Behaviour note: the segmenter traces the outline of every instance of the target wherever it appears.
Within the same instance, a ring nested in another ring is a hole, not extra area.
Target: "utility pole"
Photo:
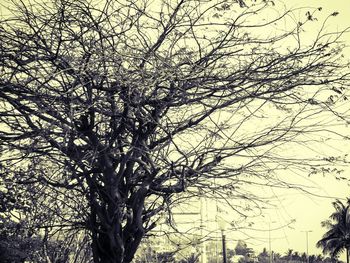
[[[311,231],[312,233],[312,230],[305,230],[307,231],[303,231],[301,232],[305,232],[306,236],[306,255],[307,263],[309,263],[309,258],[308,243],[308,235]]]
[[[203,201],[203,197],[200,197],[200,227],[201,239],[200,254],[201,263],[207,263],[206,246],[205,241],[204,243],[203,227],[204,229],[203,218],[203,208],[204,210]]]
[[[271,223],[275,223],[277,221],[271,221],[273,222],[269,222],[269,263],[272,263],[272,256],[271,241]]]
[[[222,231],[222,249],[223,263],[227,263],[226,248],[226,239],[223,228],[221,231]]]
[[[271,232],[270,221],[269,224],[269,263],[272,263],[272,259],[271,246]]]

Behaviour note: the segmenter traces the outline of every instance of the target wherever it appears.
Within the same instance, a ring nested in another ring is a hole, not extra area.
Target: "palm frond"
[[[332,258],[336,258],[348,248],[350,248],[350,199],[347,199],[345,204],[341,201],[337,199],[332,203],[335,210],[330,216],[329,219],[321,222],[321,226],[328,229],[316,245],[318,248],[322,248],[324,254],[329,254]]]

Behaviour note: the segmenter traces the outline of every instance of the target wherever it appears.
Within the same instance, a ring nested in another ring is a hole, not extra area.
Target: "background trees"
[[[12,184],[19,185],[31,193],[26,199],[31,207],[38,196],[36,205],[41,229],[47,229],[53,239],[58,233],[79,235],[84,230],[88,230],[94,262],[130,262],[143,237],[155,227],[162,211],[170,211],[173,206],[188,198],[202,195],[223,200],[238,216],[245,218],[253,208],[259,208],[261,199],[246,186],[263,185],[281,187],[291,187],[277,172],[293,167],[307,169],[320,162],[335,161],[334,157],[316,159],[306,154],[288,155],[286,148],[293,144],[306,145],[317,140],[319,135],[343,136],[330,128],[329,118],[345,118],[342,109],[334,106],[347,100],[345,87],[348,82],[348,68],[341,55],[340,32],[333,33],[320,30],[311,42],[303,42],[303,26],[314,21],[314,15],[321,10],[311,10],[299,21],[295,21],[290,11],[281,9],[273,15],[269,11],[273,2],[248,3],[233,1],[160,1],[156,3],[149,1],[89,1],[53,0],[40,2],[13,1],[12,14],[2,18],[0,29],[0,76],[1,162],[1,175]],[[42,211],[51,220],[42,220]],[[318,172],[315,167],[310,173]]]
[[[237,243],[235,248],[234,249],[236,255],[239,255],[246,256],[251,253],[253,252],[252,248],[249,248],[245,242],[241,240],[240,239]]]
[[[336,211],[330,215],[330,219],[322,222],[322,225],[329,230],[324,234],[322,239],[317,242],[317,246],[323,249],[323,253],[329,253],[332,258],[337,258],[341,253],[345,251],[346,255],[347,263],[349,262],[350,235],[350,201],[349,198],[345,204],[339,200],[332,203]]]
[[[6,182],[1,185],[5,187],[0,190],[0,198],[1,202],[0,215],[0,262],[8,263],[35,262],[66,262],[70,259],[74,260],[79,258],[79,251],[74,251],[76,255],[70,257],[74,249],[80,243],[72,239],[70,235],[66,235],[64,240],[51,240],[48,235],[49,222],[44,225],[43,221],[50,221],[50,217],[45,209],[42,213],[38,213],[35,201],[29,207],[28,203],[30,199],[30,190],[23,192],[23,190],[9,182]],[[43,231],[39,231],[41,228]]]

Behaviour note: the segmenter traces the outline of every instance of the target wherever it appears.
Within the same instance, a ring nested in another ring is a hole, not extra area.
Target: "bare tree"
[[[3,15],[0,27],[0,66],[1,172],[8,182],[28,187],[45,196],[40,203],[52,217],[45,227],[52,230],[87,229],[90,234],[94,262],[131,262],[143,237],[154,228],[161,212],[171,208],[173,202],[198,195],[221,198],[243,217],[247,208],[240,208],[237,199],[247,199],[258,205],[259,198],[243,190],[246,184],[292,187],[275,174],[290,167],[304,167],[316,164],[307,153],[292,157],[286,154],[286,148],[295,143],[306,145],[315,139],[314,133],[341,136],[329,127],[329,117],[346,118],[336,106],[346,100],[344,87],[348,80],[349,70],[341,55],[342,46],[340,39],[343,32],[324,32],[325,23],[315,35],[312,41],[303,41],[305,24],[315,23],[314,16],[320,9],[310,10],[298,20],[293,10],[285,10],[271,1],[257,3],[229,0],[90,1],[75,0],[23,1],[15,0],[7,6],[12,15]]]

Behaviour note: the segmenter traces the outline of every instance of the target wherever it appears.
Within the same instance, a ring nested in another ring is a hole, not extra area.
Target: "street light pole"
[[[273,222],[269,222],[269,263],[272,263],[272,256],[271,241],[271,223],[275,223],[277,221],[271,221]]]
[[[271,230],[270,221],[269,224],[269,263],[272,263],[272,259],[271,246]]]
[[[221,230],[222,238],[222,251],[223,263],[227,263],[226,246],[226,240],[225,240],[226,238],[224,233],[225,227],[225,223],[226,225],[224,218],[223,219],[220,215],[220,217],[217,217],[217,221],[218,225]]]
[[[204,237],[203,232],[204,225],[203,224],[203,212],[204,208],[203,203],[203,197],[200,197],[200,223],[201,239],[205,238]],[[201,263],[207,263],[206,246],[204,240],[202,240],[200,250],[201,251],[200,255]]]
[[[223,228],[221,231],[222,231],[222,251],[223,259],[223,263],[227,263],[226,247],[226,239]]]
[[[307,231],[303,231],[301,232],[305,232],[306,236],[306,255],[307,263],[309,263],[309,258],[308,243],[308,235],[311,231],[312,233],[312,230],[305,230]]]

